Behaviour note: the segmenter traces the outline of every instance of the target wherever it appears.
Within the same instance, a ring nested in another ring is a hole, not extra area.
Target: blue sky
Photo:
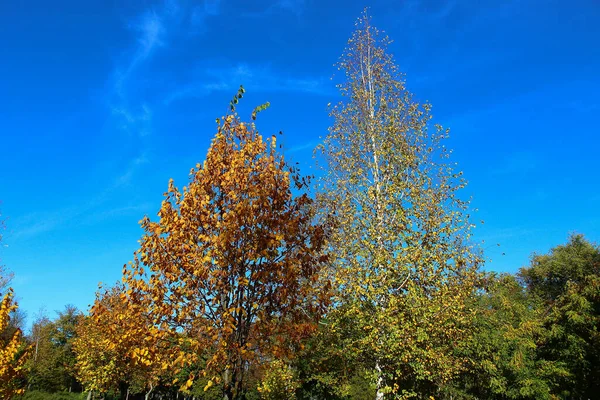
[[[299,0],[244,1],[240,0],[92,1],[26,1],[3,2],[0,9],[0,209],[7,223],[0,259],[16,275],[13,284],[21,306],[32,318],[42,306],[52,315],[69,303],[86,310],[100,281],[109,284],[119,279],[123,265],[131,259],[141,233],[138,222],[145,214],[155,216],[170,177],[184,186],[190,167],[203,160],[215,129],[214,119],[222,115],[240,83],[248,89],[241,111],[270,100],[271,108],[259,116],[259,128],[267,134],[283,130],[286,156],[310,173],[312,150],[328,129],[327,103],[336,101],[334,66],[363,8],[369,5],[374,24],[394,39],[391,49],[417,99],[432,102],[435,121],[451,128],[450,148],[470,183],[464,194],[472,197],[477,219],[486,221],[475,229],[476,240],[484,241],[489,269],[513,272],[527,263],[532,252],[546,252],[550,247],[565,242],[570,231],[583,233],[591,240],[600,241],[600,182],[598,165],[600,98],[600,3],[594,0],[454,1],[429,0],[333,1]]]

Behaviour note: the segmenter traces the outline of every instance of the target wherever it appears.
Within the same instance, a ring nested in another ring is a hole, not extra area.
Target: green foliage
[[[461,398],[511,399],[552,399],[554,379],[567,374],[561,363],[540,359],[537,348],[543,343],[545,335],[543,324],[543,309],[539,303],[532,298],[512,275],[488,275],[486,292],[481,294],[476,301],[477,316],[474,326],[475,333],[470,341],[462,344],[458,351],[461,355],[469,360],[470,369],[445,390]]]
[[[517,277],[508,275],[488,276],[486,291],[479,296],[475,305],[477,314],[473,339],[458,348],[458,353],[469,360],[470,368],[457,379],[445,388],[445,393],[455,398],[520,399],[593,398],[600,392],[600,343],[598,331],[600,324],[600,251],[597,245],[587,242],[582,235],[570,236],[568,243],[554,248],[546,255],[533,255],[530,267],[522,269]]]
[[[80,391],[81,387],[74,375],[75,356],[72,347],[72,343],[76,335],[76,326],[82,314],[73,306],[66,306],[64,311],[58,313],[58,317],[54,322],[46,318],[41,318],[33,324],[32,333],[29,339],[32,344],[31,356],[27,362],[27,368],[29,369],[28,382],[30,388],[47,392]]]
[[[320,195],[324,209],[336,217],[337,228],[329,244],[335,257],[331,270],[335,280],[337,312],[346,314],[333,323],[332,328],[353,334],[344,338],[356,352],[363,370],[372,372],[380,395],[402,398],[413,392],[435,394],[440,386],[454,377],[465,367],[464,359],[453,355],[456,343],[469,337],[472,314],[466,307],[467,300],[473,295],[478,276],[480,253],[470,244],[469,204],[458,196],[465,185],[461,171],[456,171],[444,144],[449,131],[431,123],[431,105],[416,102],[404,84],[403,78],[387,49],[388,39],[380,35],[365,13],[360,19],[339,64],[344,80],[339,86],[343,101],[331,108],[333,123],[321,147],[325,168]],[[352,328],[340,327],[338,322],[351,324]]]
[[[600,324],[600,247],[587,241],[582,235],[572,235],[567,244],[555,247],[547,255],[534,255],[531,267],[520,270],[520,276],[531,293],[542,301],[545,309],[544,325],[548,331],[545,343],[539,350],[540,356],[550,361],[563,363],[568,370],[568,376],[560,381],[558,394],[567,397],[594,398],[600,391],[600,335],[598,331]]]
[[[531,293],[538,296],[548,304],[552,304],[557,299],[568,291],[567,285],[573,285],[582,286],[590,276],[600,276],[600,250],[597,246],[589,242],[581,235],[572,235],[567,244],[554,247],[548,254],[542,255],[534,254],[530,267],[521,269],[520,276]]]
[[[85,400],[87,395],[86,393],[78,393],[60,392],[50,393],[42,391],[35,391],[28,391],[22,395],[17,398],[17,400]],[[111,400],[109,397],[104,400]]]
[[[359,339],[363,336],[358,326],[343,305],[330,312],[326,320],[320,324],[318,332],[309,339],[297,353],[297,358],[294,363],[301,385],[297,393],[299,399],[331,399],[360,398],[365,397],[374,398],[376,390],[375,384],[376,378],[364,370],[365,357],[360,357]]]
[[[101,296],[87,318],[70,305],[54,319],[38,318],[26,344],[20,332],[24,315],[17,312],[8,284],[12,277],[0,263],[0,294],[6,294],[0,311],[1,397],[25,400],[82,400],[88,397],[74,375],[76,362],[73,346],[79,351],[79,377],[98,399],[185,399],[303,400],[442,399],[541,400],[598,398],[600,383],[600,247],[577,234],[545,254],[533,254],[530,265],[516,274],[480,274],[481,254],[471,241],[470,205],[459,196],[466,184],[444,145],[449,131],[431,123],[431,104],[416,102],[387,49],[388,39],[379,35],[364,13],[338,66],[345,79],[339,86],[342,100],[331,108],[332,126],[320,149],[325,169],[316,201],[302,192],[308,182],[276,152],[276,139],[264,140],[252,122],[242,122],[234,111],[245,92],[242,85],[228,105],[233,114],[217,121],[218,131],[205,162],[191,171],[191,184],[179,191],[171,181],[157,221],[141,220],[145,233],[133,264],[125,268],[124,291],[114,290],[114,296]],[[271,105],[267,102],[252,110],[251,121]],[[336,294],[330,310],[330,285]]]
[[[299,385],[295,371],[287,364],[280,360],[273,360],[267,367],[264,373],[262,381],[258,389],[262,400],[294,400],[296,397],[295,393]]]

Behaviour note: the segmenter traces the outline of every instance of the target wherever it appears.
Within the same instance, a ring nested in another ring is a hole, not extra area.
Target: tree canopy
[[[314,154],[321,170],[315,185],[286,159],[275,135],[262,136],[255,124],[258,113],[268,108],[269,102],[256,107],[245,121],[236,110],[245,92],[242,86],[229,104],[229,113],[216,120],[216,131],[204,159],[191,169],[187,185],[180,187],[170,180],[156,216],[144,216],[140,222],[143,233],[131,262],[123,267],[122,279],[111,287],[100,286],[91,307],[84,313],[69,305],[52,318],[40,313],[25,336],[7,271],[0,266],[0,397],[8,399],[81,399],[86,392],[88,400],[181,399],[275,400],[508,399],[591,399],[600,392],[600,247],[577,233],[545,254],[533,254],[530,264],[514,274],[483,272],[483,252],[472,240],[471,204],[463,197],[466,183],[448,148],[449,131],[433,121],[431,105],[411,93],[388,48],[390,40],[375,28],[366,12],[360,18],[338,65],[341,100],[330,107],[331,127]]]
[[[476,288],[480,255],[470,242],[468,203],[460,199],[459,194],[465,183],[450,161],[444,142],[449,132],[438,125],[431,126],[431,105],[418,103],[406,88],[402,76],[387,49],[388,39],[372,26],[365,11],[338,65],[344,80],[339,86],[343,100],[332,108],[333,124],[320,149],[325,171],[320,197],[326,209],[336,214],[337,228],[330,244],[336,256],[332,263],[341,307],[334,312],[349,315],[340,319],[360,325],[362,334],[355,337],[357,350],[362,354],[366,368],[376,370],[380,397],[385,393],[410,396],[414,391],[426,391],[444,384],[465,366],[462,359],[454,356],[452,348],[468,334],[472,315],[466,304]]]
[[[327,226],[314,222],[310,196],[302,192],[309,183],[277,153],[275,136],[264,140],[255,127],[254,122],[245,123],[234,112],[218,121],[218,128],[205,160],[191,171],[189,185],[180,191],[171,180],[156,223],[147,218],[140,223],[145,232],[132,266],[125,269],[124,281],[130,301],[143,307],[153,325],[181,347],[183,363],[205,365],[198,373],[209,377],[208,386],[222,382],[226,398],[239,398],[246,390],[244,386],[248,364],[266,357],[280,357],[287,354],[291,344],[312,331],[326,304],[326,291],[318,284],[319,273],[327,258],[322,252]],[[192,373],[186,387],[190,387],[195,377]],[[233,101],[242,97],[242,88]]]

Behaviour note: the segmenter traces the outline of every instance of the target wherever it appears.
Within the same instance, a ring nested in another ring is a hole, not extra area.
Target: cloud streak
[[[128,25],[131,31],[135,32],[136,38],[136,47],[126,52],[133,55],[121,65],[117,66],[113,74],[114,78],[114,83],[113,88],[119,97],[127,97],[127,92],[126,84],[132,73],[145,61],[149,58],[156,48],[165,45],[165,38],[166,30],[163,24],[161,16],[155,10],[147,10],[142,14],[134,18]]]
[[[181,86],[167,95],[164,101],[167,105],[175,101],[187,98],[198,98],[207,96],[215,92],[236,90],[241,83],[246,88],[254,92],[280,92],[301,93],[317,95],[328,95],[333,92],[333,88],[327,79],[316,77],[297,77],[286,75],[274,70],[269,66],[239,64],[233,67],[225,68],[204,68],[192,82]]]
[[[317,140],[313,140],[306,143],[290,147],[287,151],[284,147],[284,152],[290,154],[301,152],[307,150],[314,150],[319,143],[319,141]]]
[[[146,154],[147,153],[143,153],[131,161],[128,165],[126,169],[121,175],[116,178],[112,187],[110,190],[113,190],[130,183],[133,176],[142,166],[149,163],[149,159]]]
[[[149,162],[146,154],[142,154],[130,161],[125,171],[112,180],[112,184],[107,188],[86,202],[78,203],[74,205],[51,211],[43,212],[38,212],[26,215],[14,221],[16,227],[14,232],[11,236],[12,239],[27,239],[71,225],[80,226],[85,222],[94,221],[100,221],[104,219],[122,214],[127,211],[132,212],[142,210],[146,210],[148,207],[147,203],[132,206],[122,207],[115,210],[101,210],[102,206],[109,202],[113,193],[124,186],[129,185],[134,174],[138,172],[141,167]]]

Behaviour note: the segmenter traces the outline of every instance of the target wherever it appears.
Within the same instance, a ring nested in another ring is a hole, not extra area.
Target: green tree
[[[514,276],[489,274],[486,280],[485,290],[478,295],[474,309],[478,310],[474,326],[474,336],[468,341],[462,343],[456,350],[459,355],[469,360],[469,368],[446,389],[445,395],[457,399],[483,398],[488,399],[552,399],[557,387],[555,383],[568,374],[563,363],[546,360],[540,357],[539,348],[544,345],[547,331],[544,326],[544,308],[540,301],[529,294]]]
[[[345,79],[339,87],[343,100],[332,108],[333,124],[320,149],[326,172],[322,182],[321,199],[326,209],[337,216],[337,231],[330,244],[336,257],[333,268],[339,293],[336,304],[344,304],[342,322],[349,321],[359,327],[362,336],[354,340],[367,369],[374,371],[378,388],[377,398],[410,396],[435,392],[465,367],[463,360],[454,356],[452,350],[458,342],[468,337],[472,315],[466,307],[466,300],[472,296],[478,275],[479,254],[469,243],[468,203],[457,197],[465,183],[449,160],[449,152],[443,144],[449,133],[439,125],[431,126],[430,105],[417,103],[406,88],[401,74],[387,51],[388,39],[380,36],[365,13],[360,19],[339,64]],[[340,329],[335,320],[331,320],[331,329]]]
[[[371,399],[375,397],[376,388],[373,382],[372,370],[365,370],[364,360],[360,356],[360,338],[364,337],[359,325],[349,318],[349,313],[345,312],[344,304],[329,311],[327,317],[320,323],[318,331],[308,340],[299,346],[294,364],[301,385],[297,393],[299,399],[314,399],[333,400],[350,398],[356,400]]]
[[[258,388],[258,390],[261,395],[261,399],[266,400],[296,400],[296,391],[299,385],[295,372],[289,364],[287,364],[281,360],[276,359],[267,364],[267,365],[264,369],[263,378]]]
[[[75,391],[81,391],[81,386],[75,377],[75,354],[73,350],[73,342],[76,337],[76,327],[82,316],[81,312],[71,305],[67,305],[63,311],[57,312],[57,318],[53,321],[42,315],[33,323],[29,340],[32,345],[32,349],[27,365],[29,371],[28,376],[29,389],[48,392]]]
[[[600,335],[598,331],[600,324],[600,247],[588,241],[581,235],[572,235],[566,244],[557,246],[544,255],[533,255],[530,267],[521,269],[520,276],[530,292],[543,301],[546,312],[544,323],[548,331],[546,341],[539,351],[541,357],[547,360],[565,363],[569,372],[569,378],[563,380],[557,393],[562,396],[574,398],[595,398],[600,391]]]

